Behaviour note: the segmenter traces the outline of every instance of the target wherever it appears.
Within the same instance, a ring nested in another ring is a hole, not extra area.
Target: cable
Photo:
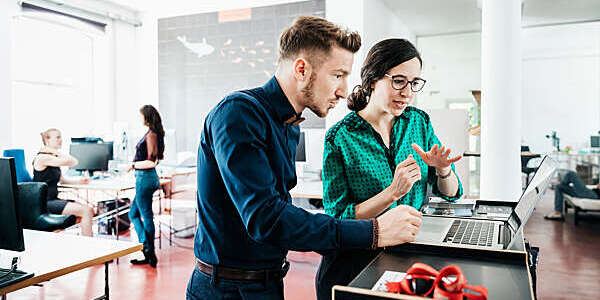
[[[17,257],[13,257],[12,260],[12,265],[10,270],[5,274],[1,276],[0,275],[0,279],[2,279],[10,275],[16,271],[17,269],[19,258]]]

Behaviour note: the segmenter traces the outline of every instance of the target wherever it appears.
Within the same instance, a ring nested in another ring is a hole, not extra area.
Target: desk
[[[172,194],[189,189],[196,189],[196,177],[197,169],[194,165],[194,167],[162,167],[158,169],[159,177],[162,179],[167,179],[171,180],[171,184],[165,187],[165,197],[170,199]]]
[[[298,180],[297,184],[294,188],[290,190],[290,193],[293,198],[301,198],[318,199],[323,200],[323,185],[322,181],[308,181]]]
[[[404,295],[370,291],[373,286],[386,270],[404,272],[416,262],[425,263],[438,270],[448,265],[456,265],[460,267],[470,285],[482,285],[488,289],[488,299],[501,299],[514,300],[519,299],[534,300],[532,285],[532,279],[528,269],[527,252],[521,251],[506,251],[482,250],[417,244],[411,243],[385,249],[347,286],[334,286],[334,300],[357,299],[426,299]]]
[[[110,178],[112,179],[107,179],[93,180],[86,184],[58,184],[58,188],[65,189],[79,190],[96,191],[107,191],[120,193],[129,190],[135,189],[135,180],[130,178],[123,179],[123,180],[116,179]],[[170,183],[170,179],[160,179],[160,185],[163,186]]]
[[[18,269],[30,273],[34,273],[34,277],[13,284],[0,289],[0,295],[2,295],[70,273],[92,266],[105,263],[105,294],[98,299],[109,299],[108,273],[108,262],[119,257],[141,250],[143,245],[137,243],[79,236],[66,234],[28,230],[24,230],[25,251],[21,255],[22,261]]]
[[[520,152],[520,155],[523,157],[530,157],[534,158],[537,157],[541,157],[541,155],[536,153],[534,153],[527,151],[523,151],[525,152]],[[480,152],[473,152],[465,151],[463,154],[464,157],[480,157]]]
[[[82,190],[86,191],[85,203],[88,205],[96,206],[95,203],[90,202],[88,191],[101,191],[111,193],[115,193],[114,199],[120,199],[123,192],[135,189],[135,179],[128,177],[126,178],[113,178],[97,180],[93,180],[86,184],[59,184],[58,187],[61,191],[72,190],[76,193]],[[129,210],[119,210],[118,202],[116,200],[114,214],[117,224],[119,223],[119,215]],[[162,187],[171,183],[171,179],[160,179],[160,186]],[[159,188],[159,214],[162,214],[162,199]],[[115,227],[117,241],[119,238],[119,231],[117,225]],[[159,233],[162,233],[161,226],[162,223],[159,222]],[[159,249],[162,245],[161,240],[159,235]],[[111,195],[110,198],[114,198]],[[105,217],[106,215],[101,216]]]

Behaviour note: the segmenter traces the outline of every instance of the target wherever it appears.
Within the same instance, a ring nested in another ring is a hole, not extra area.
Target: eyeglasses
[[[404,89],[410,82],[411,88],[412,92],[418,92],[422,90],[426,82],[426,80],[420,78],[416,78],[411,81],[410,81],[403,75],[397,75],[383,74],[387,77],[390,77],[391,79],[392,88],[396,90],[400,90]]]

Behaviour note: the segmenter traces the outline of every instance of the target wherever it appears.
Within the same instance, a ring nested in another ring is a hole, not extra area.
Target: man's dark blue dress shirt
[[[296,184],[294,156],[299,137],[299,127],[286,121],[297,115],[274,76],[262,87],[236,92],[224,98],[206,117],[198,151],[197,176],[199,221],[194,244],[195,256],[203,262],[215,265],[251,270],[280,268],[288,250],[326,252],[336,249],[371,248],[373,241],[373,225],[371,220],[338,220],[323,214],[312,214],[292,205],[289,192]]]

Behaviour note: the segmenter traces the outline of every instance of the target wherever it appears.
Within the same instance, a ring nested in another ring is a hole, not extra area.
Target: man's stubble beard
[[[307,85],[301,91],[302,95],[303,95],[306,106],[308,108],[319,117],[322,118],[326,117],[329,110],[321,111],[319,107],[318,102],[315,98],[314,91],[314,83],[316,80],[316,74],[312,73],[310,77]]]

